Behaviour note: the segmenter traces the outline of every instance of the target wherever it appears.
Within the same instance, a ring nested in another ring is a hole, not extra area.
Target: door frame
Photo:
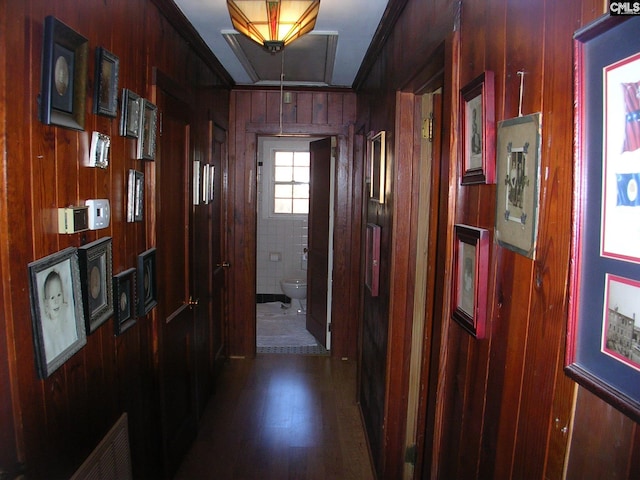
[[[292,136],[337,137],[338,143],[336,161],[335,184],[336,200],[333,262],[334,272],[332,289],[332,345],[331,356],[339,358],[357,358],[357,316],[347,315],[359,302],[359,285],[355,284],[360,275],[359,257],[351,256],[350,252],[360,244],[360,186],[357,181],[363,165],[353,163],[354,125],[345,126],[301,124],[286,128],[282,133],[278,125],[257,123],[236,124],[238,95],[245,99],[244,92],[232,91],[231,102],[229,154],[230,162],[227,179],[229,187],[228,198],[228,251],[232,265],[229,271],[229,358],[253,358],[256,354],[256,257],[256,172],[257,138],[261,136],[287,135]],[[336,264],[342,264],[344,275],[336,277]],[[337,231],[347,231],[349,235],[336,237]],[[340,198],[346,198],[344,205],[340,203]]]
[[[331,341],[332,299],[333,268],[333,246],[334,224],[335,213],[334,209],[335,193],[335,149],[337,142],[336,135],[326,136],[309,135],[303,139],[308,142],[310,148],[310,143],[330,137],[332,145],[332,151],[330,161],[330,178],[329,215],[328,222],[329,226],[328,235],[328,247],[327,254],[328,256],[326,285],[327,283],[327,317],[325,322],[326,334],[326,348],[330,351]],[[288,141],[300,139],[300,136],[286,135],[258,135],[256,139],[256,172],[260,161],[264,162],[265,157],[272,145],[281,142],[286,146]],[[263,212],[259,211],[260,202],[256,200],[256,252],[257,252],[259,232],[257,219]],[[265,192],[264,185],[262,189],[256,187],[256,192],[261,191]],[[265,176],[264,169],[261,175]],[[263,203],[261,208],[265,208]]]

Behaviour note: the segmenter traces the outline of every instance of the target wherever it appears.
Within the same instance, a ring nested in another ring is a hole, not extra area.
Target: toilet
[[[292,304],[294,299],[298,300],[299,306],[298,313],[304,313],[306,310],[306,302],[302,302],[306,299],[307,291],[307,286],[306,279],[292,278],[285,278],[280,281],[281,289],[286,296],[292,299]]]

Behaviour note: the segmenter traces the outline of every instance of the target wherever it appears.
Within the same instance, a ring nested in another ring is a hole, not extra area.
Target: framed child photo
[[[86,344],[86,332],[77,249],[73,246],[28,264],[30,297],[36,365],[39,377],[44,379],[48,377]]]
[[[93,113],[104,116],[113,117],[117,117],[118,93],[119,67],[119,58],[112,53],[102,47],[97,47],[96,52],[95,85]]]
[[[79,263],[87,334],[91,334],[101,325],[113,315],[114,308],[113,304],[112,273],[112,237],[105,237],[78,248]]]
[[[156,265],[156,248],[150,248],[138,256],[137,274],[138,282],[138,316],[143,316],[150,312],[157,304],[157,298]]]
[[[117,337],[122,334],[136,323],[136,268],[130,268],[118,274],[113,277],[114,305],[114,333]]]

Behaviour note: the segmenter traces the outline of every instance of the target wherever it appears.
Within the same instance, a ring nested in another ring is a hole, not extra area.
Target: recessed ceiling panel
[[[327,86],[331,84],[333,72],[338,34],[331,32],[315,32],[305,35],[276,53],[271,53],[255,42],[242,35],[235,32],[222,32],[225,38],[254,84],[266,85],[271,84],[279,84],[281,80],[281,74],[284,73],[283,84]]]

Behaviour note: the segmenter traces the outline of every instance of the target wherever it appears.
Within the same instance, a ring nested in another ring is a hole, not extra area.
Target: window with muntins
[[[308,151],[293,151],[275,150],[273,164],[273,182],[272,213],[277,216],[284,216],[307,215],[309,210],[310,155]]]

